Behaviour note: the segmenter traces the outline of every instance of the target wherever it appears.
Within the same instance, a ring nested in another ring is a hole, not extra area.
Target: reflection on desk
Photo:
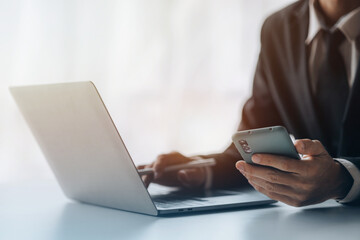
[[[328,201],[324,203],[304,208],[294,208],[280,203],[270,206],[259,208],[242,208],[233,210],[208,212],[204,213],[165,217],[155,217],[94,206],[70,201],[64,198],[56,183],[32,183],[10,186],[0,186],[0,239],[85,239],[89,240],[96,239],[337,239],[359,239],[360,233],[360,208],[343,206],[333,201]]]

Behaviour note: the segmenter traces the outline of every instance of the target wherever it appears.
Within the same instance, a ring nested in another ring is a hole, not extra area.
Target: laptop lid
[[[56,84],[11,87],[10,90],[17,104],[32,132],[66,196],[79,201],[114,208],[157,216],[158,212],[148,193],[114,124],[96,88],[92,82],[77,82]]]

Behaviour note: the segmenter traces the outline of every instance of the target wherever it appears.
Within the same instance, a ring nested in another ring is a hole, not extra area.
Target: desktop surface
[[[280,203],[262,207],[241,208],[229,210],[204,212],[195,214],[156,217],[89,205],[71,201],[65,198],[55,181],[44,181],[42,182],[34,182],[0,185],[0,239],[35,239],[39,240],[46,239],[84,239],[88,240],[99,239],[233,239],[359,239],[360,233],[360,207],[350,207],[339,204],[334,201],[330,201],[320,204],[302,208],[296,208]]]

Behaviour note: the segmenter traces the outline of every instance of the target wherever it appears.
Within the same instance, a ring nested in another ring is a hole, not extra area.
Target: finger
[[[144,169],[146,165],[139,165],[135,168],[140,169]]]
[[[177,175],[178,175],[179,182],[186,187],[190,187],[190,188],[194,187],[198,187],[202,185],[204,183],[205,175],[204,170],[201,168],[193,168],[195,169],[190,169],[182,170],[178,171]]]
[[[302,171],[304,167],[304,163],[298,160],[299,159],[294,159],[283,156],[268,154],[254,154],[252,157],[252,161],[257,164],[265,166],[269,166],[286,172],[293,172],[297,173],[302,172]]]
[[[296,206],[296,201],[294,201],[291,197],[287,196],[272,192],[268,192],[267,190],[260,186],[255,184],[255,183],[252,184],[250,183],[256,190],[262,193],[270,198],[274,200],[279,201],[292,206]]]
[[[326,153],[328,153],[327,152],[323,146],[320,141],[316,140],[304,139],[299,139],[301,140],[296,140],[294,144],[298,153],[302,154],[311,155],[320,155]]]
[[[145,186],[148,187],[151,182],[153,181],[154,177],[154,175],[152,174],[148,174],[146,175],[145,175],[141,177],[143,181]],[[150,165],[145,165],[144,168],[151,168],[153,164],[148,164]]]
[[[143,178],[144,184],[146,187],[147,189],[150,184],[154,179],[153,175],[152,174],[150,175],[145,176],[144,180]]]
[[[283,195],[288,196],[296,195],[296,193],[294,189],[288,186],[280,184],[272,183],[260,178],[254,177],[248,182],[251,184],[255,184],[265,189],[266,191]]]
[[[189,188],[191,188],[191,186],[188,182],[188,179],[186,173],[185,174],[184,170],[180,170],[179,172],[178,170],[177,176],[178,180],[182,186]]]
[[[164,168],[168,165],[166,155],[159,155],[153,165],[155,178],[157,179],[160,178],[163,173]]]
[[[253,177],[261,178],[262,179],[272,183],[287,185],[295,184],[296,182],[295,176],[291,173],[286,173],[279,170],[267,167],[260,166],[254,165],[249,164],[243,161],[238,161],[236,164],[237,169],[249,180]]]
[[[174,165],[184,163],[186,158],[182,156],[182,155],[175,152],[174,153],[159,155],[157,159],[154,163],[153,165],[155,177],[157,179],[161,177],[163,175],[164,171],[165,168],[171,165]]]

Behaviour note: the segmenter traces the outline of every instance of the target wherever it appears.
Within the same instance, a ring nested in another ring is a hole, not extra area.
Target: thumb
[[[316,140],[305,139],[295,140],[294,146],[295,146],[298,153],[306,155],[312,155],[312,156],[316,155],[320,155],[328,152],[326,150],[324,147],[321,143],[320,141]]]
[[[197,168],[193,168],[195,169],[190,169],[182,170],[178,171],[178,179],[182,185],[189,188],[196,187],[198,187],[203,184],[203,183],[205,179],[205,171],[204,173],[203,169]]]

